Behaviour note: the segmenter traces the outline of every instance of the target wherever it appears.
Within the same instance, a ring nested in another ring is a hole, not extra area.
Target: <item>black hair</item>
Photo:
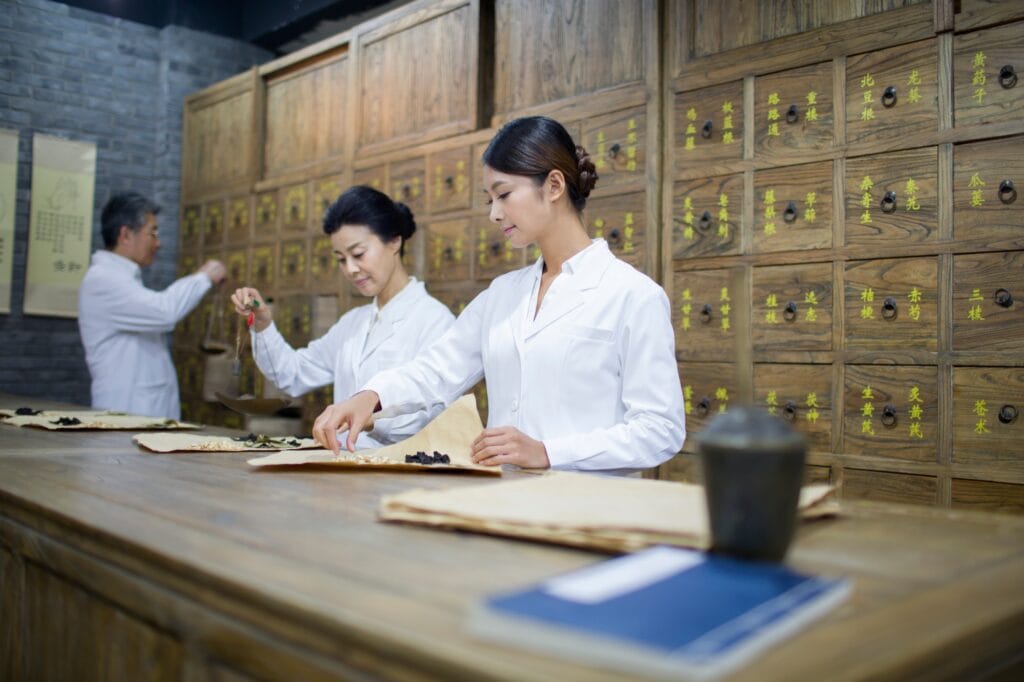
[[[560,123],[550,118],[541,116],[532,116],[515,119],[505,124],[490,142],[483,155],[483,160],[486,165],[500,172],[531,177],[538,185],[542,184],[552,170],[559,170],[565,178],[570,200],[577,211],[583,211],[586,201],[598,178],[595,167],[585,149],[575,144],[571,136]]]
[[[351,187],[341,194],[326,210],[323,221],[323,231],[329,235],[337,231],[344,225],[365,225],[379,238],[386,243],[397,237],[401,237],[400,255],[404,255],[405,242],[415,233],[416,225],[412,211],[403,203],[394,201],[385,194],[373,188],[361,185]]]
[[[159,206],[140,194],[133,192],[117,193],[106,202],[101,214],[101,233],[105,248],[112,251],[116,246],[121,227],[126,226],[134,232],[138,232],[145,224],[148,216],[158,214],[160,210]]]

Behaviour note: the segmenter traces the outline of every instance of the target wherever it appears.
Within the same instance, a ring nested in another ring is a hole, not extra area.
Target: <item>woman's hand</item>
[[[505,464],[515,464],[524,468],[550,468],[550,463],[543,442],[531,438],[513,427],[486,428],[472,443],[472,459],[474,463],[490,466]]]
[[[358,434],[368,426],[372,426],[372,415],[379,404],[379,395],[372,391],[361,391],[343,402],[329,405],[315,420],[312,432],[313,439],[322,446],[332,451],[337,456],[341,453],[337,434],[338,430],[348,430],[346,446],[350,452],[354,452]]]
[[[266,329],[272,321],[272,313],[258,290],[250,287],[243,287],[238,289],[232,294],[231,299],[237,313],[247,317],[251,312],[254,317],[254,330],[260,332]]]

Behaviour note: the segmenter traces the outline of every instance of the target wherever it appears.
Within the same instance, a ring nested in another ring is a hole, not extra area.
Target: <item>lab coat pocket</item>
[[[565,355],[561,370],[563,384],[570,392],[592,390],[609,390],[616,385],[619,372],[618,355],[613,330],[577,325],[568,325],[564,330]]]

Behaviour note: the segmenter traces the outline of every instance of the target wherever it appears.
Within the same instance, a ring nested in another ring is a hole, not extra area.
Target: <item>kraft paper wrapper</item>
[[[146,433],[133,436],[133,441],[142,448],[160,453],[183,452],[273,452],[285,450],[312,449],[320,447],[312,438],[293,439],[289,436],[271,437],[277,439],[298,440],[300,444],[296,446],[289,445],[257,447],[247,445],[228,436],[208,436],[184,433]]]
[[[305,466],[351,468],[385,468],[390,470],[425,471],[464,471],[501,476],[501,467],[487,467],[473,463],[471,457],[471,444],[483,429],[473,394],[467,394],[456,401],[414,436],[392,445],[350,453],[343,449],[338,458],[329,450],[283,451],[260,458],[251,459],[247,462],[254,467],[288,467]],[[405,462],[405,456],[415,454],[420,451],[431,454],[435,451],[449,455],[451,464],[436,464],[428,465]]]
[[[445,528],[451,528],[614,552],[635,551],[651,545],[664,544],[703,549],[711,544],[703,488],[698,485],[673,482],[566,472],[551,472],[544,475],[497,483],[445,490],[418,489],[382,498],[379,519]],[[834,489],[827,485],[812,485],[802,488],[799,505],[801,518],[807,519],[837,514],[839,508],[831,498]]]
[[[103,411],[44,411],[37,415],[27,416],[13,415],[13,410],[2,410],[0,414],[5,416],[2,423],[15,426],[26,426],[51,430],[165,430],[200,429],[201,425],[156,417],[150,417]],[[62,417],[76,418],[82,423],[74,425],[51,424]]]

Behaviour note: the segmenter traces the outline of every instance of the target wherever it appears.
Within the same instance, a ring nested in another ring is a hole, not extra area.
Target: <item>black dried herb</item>
[[[15,410],[15,415],[20,416],[34,416],[39,414],[43,411],[39,410],[35,410],[29,407],[20,407]]]
[[[249,447],[260,448],[273,448],[298,447],[302,444],[298,439],[285,437],[277,439],[261,434],[250,433],[244,436],[232,437],[233,441],[240,442]]]
[[[52,421],[49,423],[61,426],[69,426],[80,425],[82,422],[78,418],[70,417],[60,417],[56,421]]]
[[[435,450],[432,455],[428,455],[425,451],[418,451],[415,455],[405,455],[405,463],[414,463],[426,465],[439,464],[450,464],[450,458],[448,454],[441,453]]]

